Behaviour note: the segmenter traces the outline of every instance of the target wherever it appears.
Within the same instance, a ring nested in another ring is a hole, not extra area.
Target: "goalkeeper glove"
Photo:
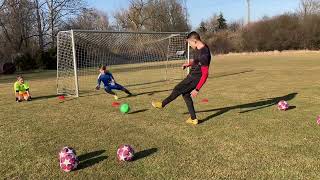
[[[99,90],[100,88],[100,86],[96,86],[96,88],[94,89]]]
[[[188,67],[191,66],[187,63],[186,63],[182,65],[182,69],[184,70]]]

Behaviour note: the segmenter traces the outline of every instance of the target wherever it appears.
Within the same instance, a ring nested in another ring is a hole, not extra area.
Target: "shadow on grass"
[[[134,160],[135,161],[140,160],[138,159],[142,159],[153,154],[157,152],[159,150],[156,148],[150,148],[152,149],[148,149],[135,153]]]
[[[179,81],[168,81],[162,84],[158,84],[147,86],[142,87],[130,88],[130,90],[134,90],[132,91],[137,90],[149,89],[154,88],[160,88],[165,86],[178,84],[182,79]]]
[[[211,78],[215,78],[213,79],[218,78],[229,76],[231,76],[247,73],[252,72],[255,70],[251,69],[250,70],[246,70],[238,72],[231,73],[219,75],[215,75]],[[210,77],[209,78],[210,80]]]
[[[70,101],[76,100],[78,98],[74,97],[71,97],[63,100],[59,100],[59,103],[64,103]]]
[[[177,79],[173,79],[169,81],[167,80],[161,80],[148,82],[144,83],[131,84],[124,86],[127,87],[132,87],[146,85],[161,83],[166,82],[174,81],[179,80],[184,80],[180,78]],[[250,70],[246,70],[238,72],[225,74],[219,75],[215,75],[211,78],[218,78],[223,77],[236,75],[252,72],[255,70],[251,69]],[[156,86],[151,86],[154,87]],[[161,86],[160,84],[159,86]],[[149,88],[148,86],[147,88]]]
[[[144,95],[146,94],[150,96],[155,94],[158,93],[165,92],[173,90],[174,89],[168,89],[164,90],[161,90],[149,91],[138,93],[134,93],[133,91],[133,95],[129,96],[120,97],[119,99],[123,99],[139,96]],[[84,91],[83,90],[79,96],[80,97],[86,97],[100,95],[104,94],[108,95],[110,95],[101,91],[99,94],[99,92],[95,92],[90,94]],[[163,86],[157,86],[160,88]]]
[[[129,114],[135,114],[147,111],[149,109],[141,109],[143,110],[139,110],[128,113]]]
[[[146,85],[159,83],[164,82],[166,82],[166,80],[157,80],[159,81],[154,81],[143,83],[131,84],[124,86],[127,87],[132,87]]]
[[[55,94],[53,95],[42,96],[32,97],[32,101],[40,100],[54,98],[58,97],[59,96]]]
[[[287,110],[291,110],[296,108],[296,106],[289,106]]]
[[[105,93],[101,93],[103,92],[99,93],[83,93],[80,95],[78,96],[81,97],[85,97],[96,96],[104,94],[107,94]]]
[[[150,91],[138,93],[134,94],[131,96],[121,98],[119,99],[134,97],[143,95],[147,94],[147,95],[151,96],[157,93],[166,92],[174,90],[172,89],[165,89],[167,90],[162,90]]]
[[[104,150],[98,150],[100,151],[95,151],[91,152],[78,156],[80,163],[78,166],[77,170],[79,170],[87,168],[99,163],[103,161],[109,157],[107,156],[99,156],[101,155],[106,151]]]
[[[134,87],[153,84],[156,84],[152,86],[136,88],[140,90],[145,89],[157,87],[161,88],[162,86],[163,88],[163,84],[159,84],[158,83],[163,83],[167,82],[169,84],[177,84],[180,82],[174,82],[178,80],[184,80],[179,78],[178,79],[166,80],[151,81],[151,82],[140,83],[125,85],[125,87],[126,87],[130,90],[129,86],[130,87]],[[228,76],[232,76],[247,73],[255,71],[251,69],[250,70],[246,70],[238,72],[226,74],[219,75],[215,75],[212,77],[208,77],[211,78],[219,78]],[[81,91],[80,93],[80,97],[86,97],[99,95],[103,94],[103,93],[96,91],[95,93],[92,89],[92,91]],[[124,97],[120,98],[120,99],[138,96],[147,94],[150,96],[154,94],[162,92],[170,91],[173,89],[167,89],[169,90],[158,91],[154,91],[138,93],[133,95],[134,96]]]
[[[272,106],[276,105],[278,102],[282,100],[289,101],[295,98],[298,93],[293,93],[283,96],[276,97],[258,101],[256,102],[238,105],[220,108],[218,108],[206,110],[197,111],[197,113],[206,112],[210,112],[217,111],[217,112],[203,119],[202,119],[200,123],[203,123],[213,118],[223,114],[231,110],[238,109],[242,109],[253,108],[246,110],[238,112],[241,113],[245,113],[262,109]],[[297,107],[293,106],[290,106],[288,110],[294,109]]]

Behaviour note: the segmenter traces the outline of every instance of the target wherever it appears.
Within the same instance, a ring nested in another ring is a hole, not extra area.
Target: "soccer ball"
[[[117,151],[117,157],[119,161],[129,161],[133,160],[134,154],[134,149],[129,145],[123,145],[119,147]]]
[[[279,102],[278,105],[278,109],[284,111],[285,111],[289,108],[289,104],[285,101],[283,100]]]
[[[64,147],[60,150],[59,155],[59,159],[60,167],[63,171],[68,172],[72,171],[72,170],[76,169],[79,163],[79,161],[76,155],[76,151],[73,148],[69,147]]]
[[[317,119],[317,124],[320,125],[320,114]]]
[[[77,168],[77,167],[79,163],[79,161],[76,155],[72,153],[65,155],[64,157],[60,158],[60,168],[65,172],[69,172]]]
[[[68,146],[64,147],[60,150],[59,155],[59,159],[63,158],[64,157],[69,154],[73,154],[76,155],[76,151],[71,147],[66,147]]]
[[[120,108],[120,112],[122,112],[124,114],[128,113],[130,111],[130,107],[129,104],[125,103],[121,105]]]

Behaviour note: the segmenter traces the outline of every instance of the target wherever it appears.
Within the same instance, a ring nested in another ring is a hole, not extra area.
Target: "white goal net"
[[[117,82],[126,86],[142,85],[154,82],[168,81],[182,78],[186,74],[179,69],[184,61],[188,60],[189,56],[188,46],[186,42],[186,33],[176,33],[120,32],[88,31],[76,30],[58,32],[57,40],[57,93],[66,95],[77,96],[82,93],[87,93],[93,90],[97,83],[98,67],[102,65],[106,65],[108,70],[112,72]]]

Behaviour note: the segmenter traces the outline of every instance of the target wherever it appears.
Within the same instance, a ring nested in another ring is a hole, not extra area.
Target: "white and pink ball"
[[[65,172],[69,172],[76,169],[79,163],[79,161],[76,155],[74,154],[67,154],[67,155],[61,158],[60,159],[60,168]]]
[[[122,145],[118,148],[117,153],[117,157],[119,161],[132,161],[134,157],[134,149],[129,145]]]
[[[320,114],[317,118],[317,124],[320,125]]]
[[[289,104],[285,101],[283,100],[279,102],[277,106],[279,110],[284,111],[288,110],[289,106]]]
[[[69,147],[64,147],[60,150],[59,154],[59,158],[60,168],[65,172],[69,172],[76,169],[79,163],[79,161],[76,155],[76,151],[73,148]]]
[[[60,150],[59,154],[59,158],[60,160],[63,156],[64,157],[69,154],[73,154],[76,155],[76,151],[71,147],[66,147],[68,146],[64,147]]]

